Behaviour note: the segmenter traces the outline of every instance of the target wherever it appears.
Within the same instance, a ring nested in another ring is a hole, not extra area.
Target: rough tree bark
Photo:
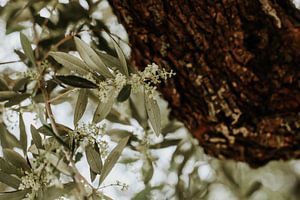
[[[154,62],[165,68],[174,70],[177,74],[172,80],[161,86],[161,91],[170,104],[173,116],[182,121],[196,138],[207,153],[216,157],[244,161],[255,167],[262,166],[271,160],[299,158],[300,154],[300,47],[300,13],[290,1],[266,0],[127,0],[109,0],[111,6],[128,33],[132,50],[132,65],[139,67]]]

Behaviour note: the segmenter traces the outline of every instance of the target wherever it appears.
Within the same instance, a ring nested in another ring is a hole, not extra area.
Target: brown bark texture
[[[162,85],[160,89],[164,97],[169,103],[172,110],[172,115],[184,123],[207,153],[212,156],[246,162],[255,167],[261,166],[272,160],[300,158],[300,152],[300,18],[300,13],[290,1],[266,0],[119,0],[109,0],[111,6],[128,33],[130,43],[132,47],[132,65],[139,67],[154,62],[165,68],[174,70],[177,74],[170,81]]]

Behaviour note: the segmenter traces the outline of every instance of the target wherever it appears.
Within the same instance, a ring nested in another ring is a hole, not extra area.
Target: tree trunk
[[[244,161],[255,167],[262,166],[271,160],[299,158],[300,154],[300,23],[300,13],[290,1],[261,0],[123,0],[109,0],[111,6],[128,33],[132,50],[132,64],[137,67],[142,67],[154,62],[167,69],[172,69],[176,72],[176,76],[160,88],[164,97],[169,103],[172,110],[172,115],[184,123],[207,153],[216,157]]]

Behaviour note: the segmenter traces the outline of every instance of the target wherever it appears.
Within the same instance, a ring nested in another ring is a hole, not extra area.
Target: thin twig
[[[1,62],[0,65],[10,64],[19,62],[23,62],[20,60],[16,60],[18,61],[13,61]]]
[[[51,99],[49,99],[49,103],[51,103],[55,101],[68,94],[72,92],[76,92],[74,91],[78,88],[74,88],[72,89],[71,89],[55,97]]]

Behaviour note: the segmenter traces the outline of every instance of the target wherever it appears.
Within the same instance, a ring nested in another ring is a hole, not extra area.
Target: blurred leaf
[[[20,94],[17,93],[13,91],[0,91],[0,101],[5,101],[16,97],[20,95]]]
[[[117,97],[117,101],[119,102],[123,102],[127,100],[130,96],[131,92],[131,85],[125,85],[121,90],[118,95]]]
[[[31,47],[31,44],[27,37],[22,33],[20,31],[20,39],[23,50],[25,54],[30,61],[33,65],[34,67],[36,66],[35,61],[35,59],[33,51]]]
[[[113,199],[103,194],[103,193],[99,195],[95,193],[93,193],[92,196],[92,200],[113,200]]]
[[[26,194],[30,192],[30,190],[26,189],[28,190],[21,190],[10,192],[6,192],[0,193],[0,200],[22,200],[25,196]]]
[[[90,81],[80,77],[73,75],[68,75],[64,76],[55,76],[57,77],[54,77],[63,83],[74,87],[83,88],[97,88],[97,85]]]
[[[178,145],[180,143],[181,139],[176,139],[172,140],[166,139],[164,140],[160,143],[152,145],[150,145],[150,149],[157,149],[166,148],[171,146]]]
[[[54,134],[52,130],[52,129],[45,125],[42,126],[36,130],[39,130],[37,131],[46,136],[53,136]]]
[[[104,103],[100,101],[99,102],[93,117],[93,123],[97,123],[102,121],[109,113],[114,103],[114,91],[112,91],[109,96],[107,102]]]
[[[7,160],[15,166],[15,167],[23,169],[25,171],[29,171],[30,169],[30,167],[27,162],[21,155],[14,151],[10,149],[3,149],[3,153],[6,160]]]
[[[14,98],[10,98],[5,104],[5,107],[11,107],[11,106],[19,104],[26,99],[32,95],[30,94],[25,93],[21,94],[17,94]]]
[[[239,188],[239,184],[236,181],[234,177],[233,171],[232,170],[229,165],[226,165],[225,163],[220,166],[220,171],[221,169],[223,173],[228,180],[234,187]]]
[[[147,117],[147,113],[145,107],[145,100],[144,94],[143,92],[139,92],[135,94],[133,94],[131,95],[130,100],[129,100],[132,117],[132,118],[136,119],[141,126],[145,129],[147,128],[148,124]]]
[[[49,55],[53,57],[56,61],[66,67],[71,71],[73,71],[81,75],[86,75],[88,72],[89,71],[87,65],[82,61],[78,58],[69,54],[62,52],[50,52],[50,54]]]
[[[85,148],[88,163],[93,172],[98,173],[96,174],[101,174],[102,166],[102,162],[101,158],[100,153],[93,148],[93,146],[90,145],[86,146],[86,150]]]
[[[121,68],[121,64],[119,60],[115,57],[106,53],[104,53],[98,50],[96,50],[96,51],[98,55],[101,59],[106,65],[107,66],[115,70],[119,69]]]
[[[4,174],[1,170],[0,173],[0,182],[1,182],[13,188],[18,189],[21,182],[21,180],[15,177],[5,173]]]
[[[121,138],[132,136],[132,132],[126,131],[127,130],[115,129],[110,129],[106,131],[106,134],[109,135],[109,136],[112,141],[117,142],[121,140],[119,139],[123,139]]]
[[[179,122],[175,121],[173,121],[169,122],[165,127],[163,127],[161,131],[163,135],[167,134],[168,133],[173,133],[179,129],[183,127],[183,124]]]
[[[149,98],[149,96],[145,94],[145,103],[147,114],[148,116],[153,129],[157,136],[159,136],[161,132],[161,119],[159,107],[156,100]]]
[[[90,167],[90,178],[92,183],[96,178],[97,174],[94,172],[93,171]]]
[[[79,162],[83,156],[84,155],[80,152],[77,152],[75,155],[75,163]]]
[[[0,171],[1,171],[8,174],[14,174],[18,176],[21,176],[22,175],[21,171],[14,166],[12,164],[5,160],[1,157],[0,158]]]
[[[49,152],[45,154],[46,159],[58,170],[63,173],[67,175],[72,175],[72,173],[73,169],[66,164],[62,159],[57,157],[57,156],[52,153],[49,153]]]
[[[23,88],[29,81],[30,83],[30,77],[23,77],[25,78],[20,78],[20,79],[16,81],[13,87],[13,91],[17,91],[16,92],[24,89]]]
[[[128,158],[124,158],[119,161],[120,163],[125,164],[130,164],[136,162],[140,160],[140,158],[134,158],[130,157]]]
[[[103,166],[101,176],[100,174],[99,184],[101,184],[105,179],[117,162],[119,158],[120,157],[123,150],[126,146],[129,139],[129,135],[128,137],[122,138],[118,144],[107,157]]]
[[[257,181],[256,181],[253,183],[252,184],[245,194],[245,197],[250,198],[252,195],[254,193],[259,190],[261,190],[259,189],[263,186],[261,182]]]
[[[0,77],[0,91],[8,91],[9,89],[7,85],[7,84],[4,79]]]
[[[94,70],[98,72],[102,75],[107,78],[113,78],[113,76],[109,70],[102,61],[95,51],[87,44],[78,38],[76,37],[74,37],[76,47],[81,57],[88,66],[92,68],[92,70]]]
[[[36,146],[38,149],[43,149],[42,140],[42,139],[37,129],[32,125],[31,124],[30,130],[31,128],[31,133],[33,142]]]
[[[79,92],[78,96],[77,101],[74,112],[74,126],[76,126],[78,122],[82,117],[86,109],[88,101],[88,94],[86,89],[81,89]]]
[[[19,117],[19,121],[20,137],[20,142],[24,155],[26,155],[27,147],[27,136],[25,128],[25,126],[22,115],[20,112]]]
[[[26,27],[19,24],[15,24],[15,25],[8,26],[6,29],[5,34],[7,35],[14,32],[19,32],[25,29]]]
[[[144,189],[135,195],[132,199],[133,200],[151,200],[151,192],[152,190],[150,185],[148,185],[144,188],[146,189]]]
[[[148,157],[146,160],[144,160],[142,168],[142,171],[143,179],[146,186],[152,178],[153,176],[154,170],[152,162]]]
[[[61,199],[58,197],[61,197],[68,194],[74,189],[76,188],[76,183],[73,182],[69,183],[63,184],[63,188],[59,188],[55,186],[53,186],[49,187],[42,191],[39,197],[40,200],[52,200]]]
[[[122,118],[122,117],[119,111],[114,108],[113,107],[107,116],[106,119],[110,121],[115,123],[119,123],[128,125],[132,124],[130,122],[130,119],[126,117],[127,118]]]
[[[127,64],[126,59],[123,52],[119,46],[113,38],[111,36],[112,41],[114,45],[115,50],[116,50],[118,57],[119,60],[121,64],[121,68],[119,68],[120,72],[126,76],[128,77],[129,76]]]
[[[9,132],[4,124],[5,123],[0,123],[0,140],[2,148],[7,148],[11,149],[15,147],[21,148],[21,144],[20,143],[16,137],[16,136]]]

